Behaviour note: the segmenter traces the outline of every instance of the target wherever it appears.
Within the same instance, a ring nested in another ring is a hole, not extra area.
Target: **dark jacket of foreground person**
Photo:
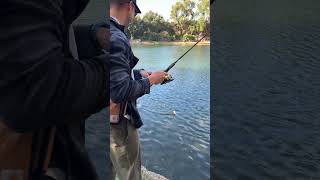
[[[124,32],[124,27],[111,18],[110,25],[110,32],[111,36],[110,41],[110,64],[112,68],[110,70],[110,97],[114,103],[119,104],[119,103],[128,102],[127,113],[131,118],[130,122],[134,127],[138,128],[143,125],[142,121],[136,106],[136,99],[144,95],[150,93],[150,82],[146,77],[144,80],[140,74],[140,70],[133,70],[134,66],[138,63],[139,59],[135,57],[133,53],[127,37]],[[133,71],[133,78],[132,75],[132,69]]]
[[[18,132],[28,132],[51,126],[56,126],[57,130],[55,138],[52,163],[57,167],[64,169],[70,179],[96,179],[97,175],[84,149],[84,140],[83,136],[84,120],[90,115],[99,111],[109,103],[109,62],[106,54],[88,59],[77,60],[72,57],[68,48],[68,27],[80,14],[86,6],[89,0],[1,0],[0,7],[0,119],[10,128]]]

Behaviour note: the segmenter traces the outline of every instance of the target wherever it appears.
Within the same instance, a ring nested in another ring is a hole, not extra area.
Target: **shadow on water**
[[[261,1],[245,0],[234,4],[223,1],[216,2],[214,12],[212,52],[212,95],[212,143],[213,174],[216,179],[320,179],[320,123],[319,119],[320,75],[320,2],[311,0],[305,1]]]

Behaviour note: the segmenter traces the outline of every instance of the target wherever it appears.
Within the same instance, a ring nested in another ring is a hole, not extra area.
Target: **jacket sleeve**
[[[3,119],[7,126],[17,131],[27,131],[49,126],[81,121],[86,117],[106,107],[109,101],[109,63],[108,54],[79,61],[68,56],[64,53],[63,46],[63,39],[62,30],[64,21],[60,11],[54,12],[55,8],[49,8],[52,4],[44,4],[48,1],[32,1],[25,3],[20,2],[20,11],[12,11],[18,7],[8,3],[1,7],[0,19],[3,24],[0,30],[0,119]]]
[[[140,71],[144,69],[134,69],[133,72],[134,78],[135,80],[139,80],[143,78],[140,72]]]
[[[115,103],[120,103],[126,101],[134,100],[144,95],[150,93],[150,84],[149,79],[132,80],[131,75],[131,70],[130,68],[128,50],[129,46],[124,39],[116,35],[111,36],[110,47],[111,45],[110,52],[110,96],[111,100]]]

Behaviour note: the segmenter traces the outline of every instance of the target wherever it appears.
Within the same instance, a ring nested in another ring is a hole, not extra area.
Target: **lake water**
[[[245,0],[241,1],[217,1],[214,8],[214,16],[212,46],[212,117],[213,121],[212,130],[212,151],[213,167],[212,171],[214,179],[219,180],[239,179],[248,180],[264,180],[320,179],[320,100],[320,5],[320,1],[311,0],[301,1],[278,0],[264,1]]]
[[[209,46],[197,46],[177,64],[170,72],[173,76],[175,80],[167,84],[152,87],[150,94],[142,97],[138,102],[138,107],[145,125],[139,130],[141,140],[143,164],[147,169],[165,176],[173,180],[205,180],[210,178],[210,115],[210,66],[210,50]],[[133,49],[135,55],[140,58],[137,68],[144,68],[152,71],[164,69],[186,51],[191,46],[134,46]],[[174,110],[176,112],[176,116],[171,115]]]

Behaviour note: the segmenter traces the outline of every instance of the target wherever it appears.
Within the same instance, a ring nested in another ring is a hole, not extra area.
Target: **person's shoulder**
[[[121,32],[117,31],[115,32],[111,32],[110,41],[111,46],[115,45],[119,44],[117,45],[122,45],[126,47],[130,47],[130,44],[126,36],[120,31]]]
[[[112,23],[110,25],[110,33],[113,38],[120,39],[127,41],[128,41],[128,39],[124,32],[122,31],[118,28]]]
[[[121,32],[111,32],[110,39],[111,42],[118,41],[125,42],[126,44],[129,43],[127,37]]]

